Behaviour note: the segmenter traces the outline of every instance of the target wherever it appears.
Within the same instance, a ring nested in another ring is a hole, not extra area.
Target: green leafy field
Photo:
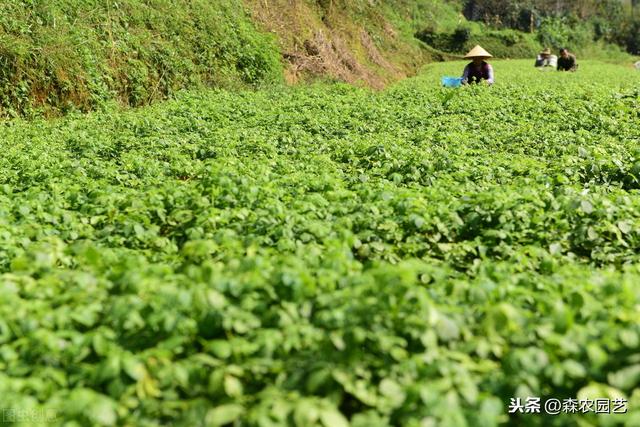
[[[54,425],[201,426],[375,426],[640,425],[640,73],[621,66],[581,61],[579,73],[538,73],[529,61],[494,62],[497,83],[493,87],[439,88],[441,74],[459,75],[463,63],[430,66],[422,75],[379,93],[339,84],[238,93],[220,91],[183,94],[175,101],[127,112],[91,114],[52,121],[11,121],[0,124],[0,408],[55,411]],[[568,397],[627,397],[630,413],[613,416],[506,416],[510,396]]]

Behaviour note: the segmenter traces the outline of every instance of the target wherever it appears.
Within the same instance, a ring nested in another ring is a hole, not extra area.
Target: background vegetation
[[[622,51],[637,52],[640,25],[632,13],[632,5],[612,0],[601,2],[583,0],[572,2],[485,0],[250,0],[191,1],[147,0],[100,1],[96,0],[0,0],[0,117],[64,114],[69,111],[88,111],[114,104],[121,106],[141,106],[169,96],[184,88],[221,87],[253,87],[285,81],[292,83],[320,78],[342,81],[380,89],[390,83],[414,74],[426,63],[457,58],[475,44],[480,43],[498,58],[529,58],[544,46],[568,46],[581,56],[630,61]]]
[[[495,28],[509,28],[531,33],[537,33],[537,38],[543,45],[557,48],[569,46],[578,51],[597,41],[618,45],[632,54],[640,54],[640,3],[636,0],[583,0],[567,1],[545,0],[524,0],[520,1],[502,0],[464,0],[464,13],[467,18],[474,21],[480,21]]]

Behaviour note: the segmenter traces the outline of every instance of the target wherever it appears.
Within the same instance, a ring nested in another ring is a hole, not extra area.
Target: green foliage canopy
[[[437,87],[439,76],[461,72],[463,63],[441,64],[380,94],[343,85],[320,85],[271,91],[184,93],[177,100],[133,111],[70,117],[55,121],[6,121],[0,129],[0,386],[3,408],[56,410],[58,424],[82,425],[295,426],[423,426],[568,425],[575,418],[530,416],[506,419],[509,397],[626,396],[630,401],[628,415],[580,415],[581,421],[592,425],[637,424],[640,405],[639,345],[640,261],[640,135],[638,75],[623,67],[583,61],[578,73],[538,73],[529,61],[495,61],[496,84],[451,90]]]

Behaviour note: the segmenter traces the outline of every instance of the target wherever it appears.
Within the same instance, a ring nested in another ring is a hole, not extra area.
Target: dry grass
[[[324,11],[321,7],[299,0],[244,0],[254,19],[264,30],[276,34],[280,43],[286,65],[285,80],[291,84],[319,76],[328,77],[354,84],[362,84],[376,89],[380,89],[393,82],[415,73],[423,61],[409,62],[396,60],[399,56],[397,50],[404,50],[397,31],[379,13],[371,17],[371,29],[349,21],[349,15],[334,7]],[[374,40],[371,32],[374,27],[387,49],[379,47]]]

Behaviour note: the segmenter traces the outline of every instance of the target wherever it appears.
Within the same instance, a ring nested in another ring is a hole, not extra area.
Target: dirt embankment
[[[382,7],[372,0],[350,2],[338,0],[313,1],[307,0],[244,0],[256,24],[265,31],[275,34],[279,42],[285,64],[285,78],[290,83],[304,81],[312,77],[324,76],[354,84],[360,84],[380,89],[389,83],[413,74],[424,63],[440,59],[437,52],[432,52],[414,38],[412,34],[408,35],[398,30],[388,18]]]

